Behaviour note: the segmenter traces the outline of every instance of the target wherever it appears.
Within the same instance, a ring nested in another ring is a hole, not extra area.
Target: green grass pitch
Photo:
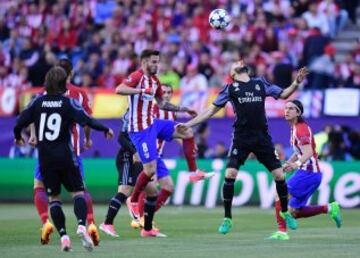
[[[344,226],[340,229],[336,229],[334,223],[325,215],[299,220],[299,229],[290,233],[291,240],[279,242],[262,240],[275,230],[275,222],[272,210],[261,210],[257,208],[234,208],[234,228],[228,235],[219,235],[217,229],[222,220],[222,208],[211,209],[187,207],[165,207],[156,216],[156,220],[164,233],[168,235],[167,239],[141,239],[138,231],[130,228],[127,209],[123,207],[115,221],[120,238],[116,239],[101,234],[101,243],[91,254],[84,250],[75,234],[75,218],[70,205],[65,205],[65,211],[67,218],[67,229],[72,241],[73,253],[62,253],[60,250],[58,233],[53,234],[50,244],[46,246],[40,246],[40,223],[34,207],[30,204],[0,204],[0,257],[5,258],[49,257],[53,258],[60,257],[102,257],[106,258],[117,257],[133,258],[138,257],[154,257],[158,258],[167,257],[218,257],[222,258],[229,257],[278,257],[304,258],[321,257],[359,257],[360,249],[360,209],[348,210],[343,210]],[[103,205],[96,205],[95,210],[98,224],[102,222],[107,207]]]

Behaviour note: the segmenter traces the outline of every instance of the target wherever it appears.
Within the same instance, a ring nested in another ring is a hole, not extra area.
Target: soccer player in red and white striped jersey
[[[169,176],[169,172],[157,151],[156,142],[158,138],[169,141],[176,138],[184,139],[185,156],[192,166],[192,171],[196,172],[197,178],[203,179],[207,176],[204,172],[197,170],[195,159],[195,146],[192,129],[184,125],[178,125],[173,121],[158,119],[154,118],[153,113],[153,106],[156,101],[160,109],[179,112],[186,112],[193,116],[197,113],[185,107],[176,106],[162,99],[163,94],[160,83],[156,75],[160,59],[160,51],[147,49],[142,52],[140,57],[141,69],[134,72],[122,83],[116,89],[117,94],[128,95],[129,107],[129,136],[136,148],[140,158],[144,166],[144,171],[140,173],[130,200],[127,203],[131,209],[134,219],[139,219],[138,202],[139,196],[146,186],[147,196],[144,209],[145,211],[145,218],[144,228],[141,232],[141,237],[158,237],[164,235],[152,228],[152,222],[157,202],[165,202],[170,193],[169,191],[164,195],[157,196],[157,191],[155,183],[151,181],[152,176],[156,173],[158,179]]]
[[[295,174],[288,180],[288,190],[290,197],[288,204],[289,210],[294,218],[304,218],[318,215],[324,213],[328,213],[335,223],[338,228],[341,227],[342,222],[339,204],[335,202],[324,205],[306,205],[312,194],[317,190],[321,183],[322,175],[320,168],[314,138],[311,129],[302,117],[303,111],[303,106],[301,102],[297,100],[291,100],[286,103],[285,110],[285,118],[291,126],[291,136],[290,143],[294,150],[294,154],[290,158],[283,166],[285,172],[296,170]],[[275,210],[278,227],[278,231],[274,233],[267,239],[272,240],[288,240],[289,238],[285,221],[280,215],[280,202],[276,199],[275,206]]]
[[[36,164],[34,175],[34,202],[41,220],[43,224],[43,228],[41,238],[41,243],[46,245],[49,241],[49,236],[52,231],[52,226],[48,219],[48,201],[42,180],[38,163]],[[93,113],[90,106],[89,99],[85,91],[78,87],[73,85],[69,82],[72,74],[72,65],[70,60],[66,59],[60,59],[57,65],[62,67],[68,75],[67,91],[64,95],[70,98],[75,99],[80,103],[85,111],[90,115]],[[87,220],[89,233],[91,236],[95,245],[98,245],[100,240],[98,231],[95,225],[93,210],[93,202],[90,193],[85,190],[84,195],[88,207]],[[77,156],[82,176],[84,178],[82,163],[80,156],[80,129],[78,124],[73,124],[71,137],[74,150]],[[84,130],[85,139],[84,140],[84,148],[87,149],[92,146],[92,141],[90,137],[90,128],[85,125]],[[29,140],[30,144],[36,145],[37,141],[34,127],[31,128],[32,134]],[[46,94],[44,89],[44,94]]]

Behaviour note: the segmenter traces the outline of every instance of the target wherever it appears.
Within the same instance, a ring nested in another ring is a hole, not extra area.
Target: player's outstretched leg
[[[338,229],[339,228],[340,228],[342,224],[342,220],[339,203],[335,202],[333,202],[327,205],[312,205],[306,206],[296,210],[294,217],[299,218],[305,218],[328,213],[331,218],[335,223]]]
[[[79,237],[81,238],[82,244],[85,249],[90,252],[93,250],[94,244],[86,229],[86,224],[87,210],[87,205],[84,197],[83,194],[78,194],[73,197],[74,201],[74,212],[76,216],[78,223],[78,227],[76,232]]]
[[[118,192],[111,200],[109,204],[109,207],[107,212],[105,222],[99,225],[100,230],[109,235],[113,237],[119,237],[113,225],[114,221],[115,218],[120,209],[122,204],[124,204],[128,196],[121,192]]]
[[[58,200],[52,200],[50,203],[50,212],[52,219],[59,234],[61,238],[61,250],[66,252],[71,251],[71,244],[70,239],[67,234],[65,224],[65,216],[62,209],[62,203]]]
[[[95,223],[94,217],[93,204],[92,198],[89,192],[85,190],[84,193],[84,197],[86,201],[87,205],[87,219],[88,229],[88,233],[92,239],[95,246],[98,246],[100,242],[100,237],[99,232]]]
[[[235,178],[229,178],[225,177],[225,179],[223,187],[223,193],[224,213],[225,211],[223,223],[220,226],[218,230],[220,234],[227,234],[231,229],[233,224],[232,221],[232,214],[231,210],[232,206],[232,202],[234,194],[234,188]]]

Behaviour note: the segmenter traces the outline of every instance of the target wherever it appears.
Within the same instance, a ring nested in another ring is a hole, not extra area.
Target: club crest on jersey
[[[233,155],[237,155],[238,154],[238,150],[236,148],[234,149],[233,149],[232,153]]]
[[[256,84],[255,89],[258,91],[260,91],[260,88],[259,84]]]
[[[239,83],[238,82],[234,82],[233,85],[233,86],[235,89],[235,91],[239,91]]]

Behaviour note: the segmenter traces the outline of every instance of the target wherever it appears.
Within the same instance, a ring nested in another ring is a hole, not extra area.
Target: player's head
[[[249,68],[245,63],[243,60],[239,60],[241,61],[234,62],[231,66],[230,71],[230,75],[233,80],[236,75],[239,75],[243,73],[248,74],[249,72]]]
[[[302,115],[304,111],[303,104],[298,100],[291,100],[287,102],[285,106],[285,118],[287,121],[302,122],[305,120],[302,117]]]
[[[56,65],[62,67],[65,71],[67,75],[67,78],[70,78],[72,76],[72,72],[73,68],[72,64],[70,60],[66,58],[61,58],[57,63]]]
[[[173,95],[173,89],[171,85],[167,84],[162,84],[161,86],[163,95],[162,96],[164,100],[164,101],[169,102],[170,102],[171,99]]]
[[[47,73],[45,77],[45,88],[48,95],[60,95],[66,92],[67,88],[66,89],[67,74],[65,70],[62,67],[58,66],[53,66]]]
[[[146,50],[143,50],[140,56],[141,66],[144,71],[145,72],[151,75],[155,75],[157,73],[160,59],[160,52],[156,50],[148,49],[144,49]]]

